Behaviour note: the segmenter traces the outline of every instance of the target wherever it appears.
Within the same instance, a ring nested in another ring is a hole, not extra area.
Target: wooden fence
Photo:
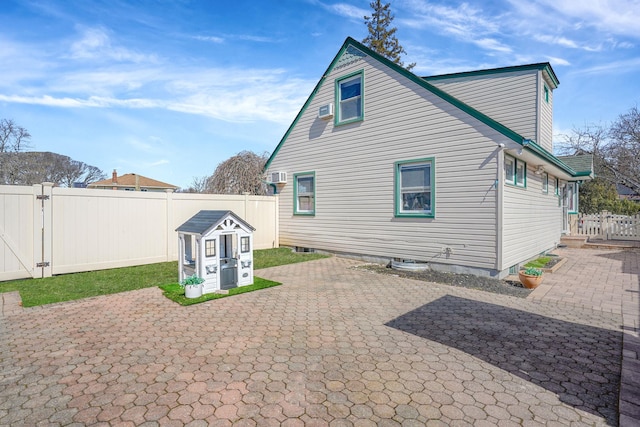
[[[0,186],[0,281],[120,267],[178,260],[178,238],[175,229],[200,210],[231,210],[254,227],[254,249],[278,247],[278,196],[218,195],[182,193],[135,192],[91,189],[56,188],[46,183],[32,186]]]
[[[600,214],[579,214],[575,216],[571,226],[571,235],[581,235],[608,240],[640,240],[640,214],[635,216],[615,215],[603,210]]]

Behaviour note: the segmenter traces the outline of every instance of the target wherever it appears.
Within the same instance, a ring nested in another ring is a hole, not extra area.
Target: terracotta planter
[[[533,289],[537,288],[540,284],[542,280],[542,275],[538,276],[525,274],[522,270],[518,273],[519,275],[519,279],[525,288],[529,289]]]

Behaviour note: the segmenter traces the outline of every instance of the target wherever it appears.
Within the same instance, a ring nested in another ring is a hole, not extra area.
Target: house
[[[226,290],[240,286],[245,286],[253,283],[253,227],[231,211],[217,210],[202,210],[176,229],[179,239],[179,279],[181,283],[185,278],[194,274],[205,280],[203,286],[203,294],[210,293],[220,290]]]
[[[504,278],[526,261],[557,246],[568,229],[569,208],[577,209],[578,182],[592,178],[592,168],[584,165],[575,170],[568,162],[553,155],[552,126],[553,92],[560,84],[549,62],[420,78],[348,37],[266,163],[265,174],[279,194],[280,245],[382,259],[427,262],[436,269]],[[588,159],[573,165],[590,164]]]
[[[112,178],[94,182],[87,185],[87,188],[100,189],[108,189],[130,191],[157,192],[176,191],[178,187],[167,183],[156,180],[137,174],[131,173],[118,176],[115,168],[112,173]]]
[[[622,184],[616,184],[616,189],[619,199],[624,200],[632,200],[630,201],[640,202],[640,194],[639,194],[632,189]]]

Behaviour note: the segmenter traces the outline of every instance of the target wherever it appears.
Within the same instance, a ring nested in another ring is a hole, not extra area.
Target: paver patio
[[[570,262],[545,280],[545,286],[523,299],[376,274],[349,268],[360,263],[339,257],[260,270],[258,276],[283,282],[282,286],[184,308],[164,298],[156,288],[31,309],[18,308],[11,295],[0,294],[6,301],[0,319],[0,425],[255,425],[259,426],[388,425],[550,425],[617,425],[623,335],[621,325],[624,317],[625,333],[637,334],[630,322],[638,322],[638,252],[620,256],[621,251],[565,250]],[[611,275],[585,271],[586,266],[600,260]],[[637,361],[637,354],[625,347],[625,361]],[[574,284],[573,278],[582,275],[582,283]],[[634,419],[621,417],[621,424]]]

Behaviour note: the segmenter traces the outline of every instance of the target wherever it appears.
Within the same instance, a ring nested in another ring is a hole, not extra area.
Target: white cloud
[[[215,36],[193,36],[193,38],[197,40],[210,42],[218,44],[224,43],[224,38]]]
[[[474,44],[486,50],[507,53],[512,51],[511,47],[497,39],[501,35],[500,26],[503,19],[503,15],[490,15],[481,9],[467,3],[463,3],[455,7],[434,4],[425,0],[408,0],[403,3],[412,18],[401,19],[401,23],[417,30],[429,28],[433,31],[446,34],[464,42]]]
[[[582,68],[572,73],[576,75],[585,74],[602,74],[607,75],[625,73],[636,73],[640,72],[640,58],[635,57],[625,60],[606,62],[595,66]]]
[[[570,62],[564,59],[556,57],[550,56],[546,57],[550,63],[554,66],[570,66],[571,64]]]
[[[359,8],[355,6],[345,3],[337,3],[332,5],[323,5],[326,9],[338,15],[353,19],[363,20],[364,16],[367,15],[367,16],[371,14],[370,10],[366,9]]]
[[[112,60],[120,62],[147,63],[152,63],[157,62],[157,58],[153,55],[147,55],[138,53],[120,46],[113,46],[108,33],[104,28],[86,28],[82,30],[81,38],[70,45],[70,58],[78,60]]]
[[[581,20],[585,24],[613,34],[629,36],[635,38],[640,38],[640,33],[638,27],[640,20],[640,1],[636,0],[610,0],[588,1],[564,0],[539,0],[549,15],[549,9],[553,9],[566,17]]]

